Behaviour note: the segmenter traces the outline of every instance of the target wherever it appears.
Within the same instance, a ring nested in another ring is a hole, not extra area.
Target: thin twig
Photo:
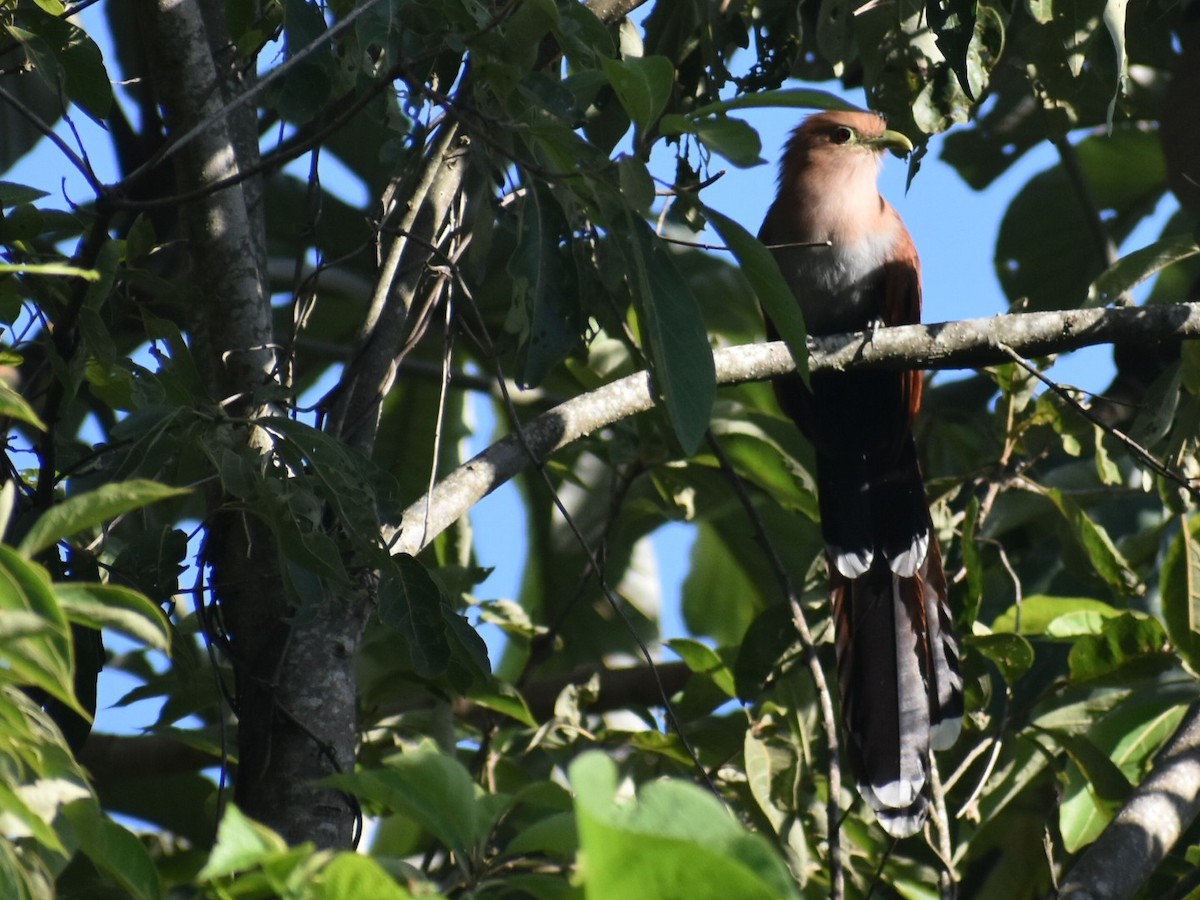
[[[107,190],[84,159],[79,156],[61,137],[34,112],[19,99],[0,86],[0,99],[9,105],[47,139],[51,141],[76,169],[80,172],[97,198],[105,197]]]
[[[930,787],[934,810],[933,821],[934,829],[937,839],[933,848],[943,865],[943,871],[941,875],[941,891],[943,898],[954,897],[954,887],[959,879],[953,863],[953,849],[951,844],[950,825],[945,800],[945,790],[941,780],[940,773],[934,753],[931,749],[928,753],[928,763],[930,782]]]

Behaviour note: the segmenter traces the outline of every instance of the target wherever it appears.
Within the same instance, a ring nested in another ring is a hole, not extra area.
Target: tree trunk
[[[279,831],[290,844],[313,840],[319,847],[349,847],[357,812],[338,792],[320,788],[315,782],[331,773],[352,770],[357,736],[355,664],[369,600],[366,588],[338,598],[326,592],[314,608],[297,609],[287,589],[276,539],[264,523],[244,512],[231,510],[221,487],[208,492],[207,537],[203,557],[213,573],[213,602],[229,642],[224,648],[234,667],[239,728],[235,800],[248,815]],[[238,423],[278,412],[258,397],[280,377],[272,326],[259,178],[253,177],[180,207],[181,228],[190,257],[189,287],[198,298],[189,323],[193,354],[216,403]],[[254,103],[229,109],[230,101],[247,88],[254,61],[237,58],[226,30],[224,0],[138,0],[136,5],[150,59],[152,82],[166,115],[169,138],[175,143],[201,124],[198,134],[172,146],[177,188],[185,193],[245,170],[258,162],[258,137]],[[229,437],[235,448],[247,449],[268,478],[274,477],[271,436],[258,427],[230,424]]]

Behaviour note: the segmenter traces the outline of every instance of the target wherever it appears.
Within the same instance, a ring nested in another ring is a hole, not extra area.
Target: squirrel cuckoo
[[[779,405],[814,445],[820,517],[830,576],[842,722],[860,791],[890,835],[908,836],[920,828],[926,816],[929,749],[945,749],[956,741],[962,718],[962,681],[942,565],[911,428],[921,400],[922,377],[919,371],[814,372],[810,391],[796,374],[774,381]],[[912,152],[912,144],[873,113],[827,112],[808,117],[791,135],[781,166],[778,194],[758,235],[773,253],[802,310],[810,334],[823,335],[919,322],[922,301],[919,259],[909,233],[896,211],[879,193],[876,182],[884,149]]]

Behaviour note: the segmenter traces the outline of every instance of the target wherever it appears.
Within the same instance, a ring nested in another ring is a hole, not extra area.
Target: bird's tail
[[[930,748],[943,750],[954,743],[962,726],[962,679],[957,646],[946,601],[946,581],[936,539],[931,536],[925,557],[912,575],[896,574],[883,553],[876,554],[867,572],[856,578],[847,578],[830,559],[831,588],[842,716],[850,758],[862,793],[887,833],[900,838],[915,833],[926,819],[928,800],[928,757]]]

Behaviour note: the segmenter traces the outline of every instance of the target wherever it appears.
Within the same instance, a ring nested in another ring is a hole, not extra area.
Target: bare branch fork
[[[1027,359],[1104,343],[1150,343],[1200,337],[1200,302],[1167,306],[1026,313],[934,324],[879,329],[872,335],[861,333],[829,336],[810,342],[810,369],[894,368],[957,369],[1011,362],[1009,348]],[[393,552],[415,554],[486,495],[531,465],[530,452],[540,461],[575,440],[654,406],[656,393],[649,373],[642,371],[565,402],[530,421],[520,439],[510,434],[459,467],[404,511],[400,524],[384,526],[383,536]],[[763,380],[793,370],[793,362],[783,342],[726,347],[714,351],[717,380],[721,385]]]

